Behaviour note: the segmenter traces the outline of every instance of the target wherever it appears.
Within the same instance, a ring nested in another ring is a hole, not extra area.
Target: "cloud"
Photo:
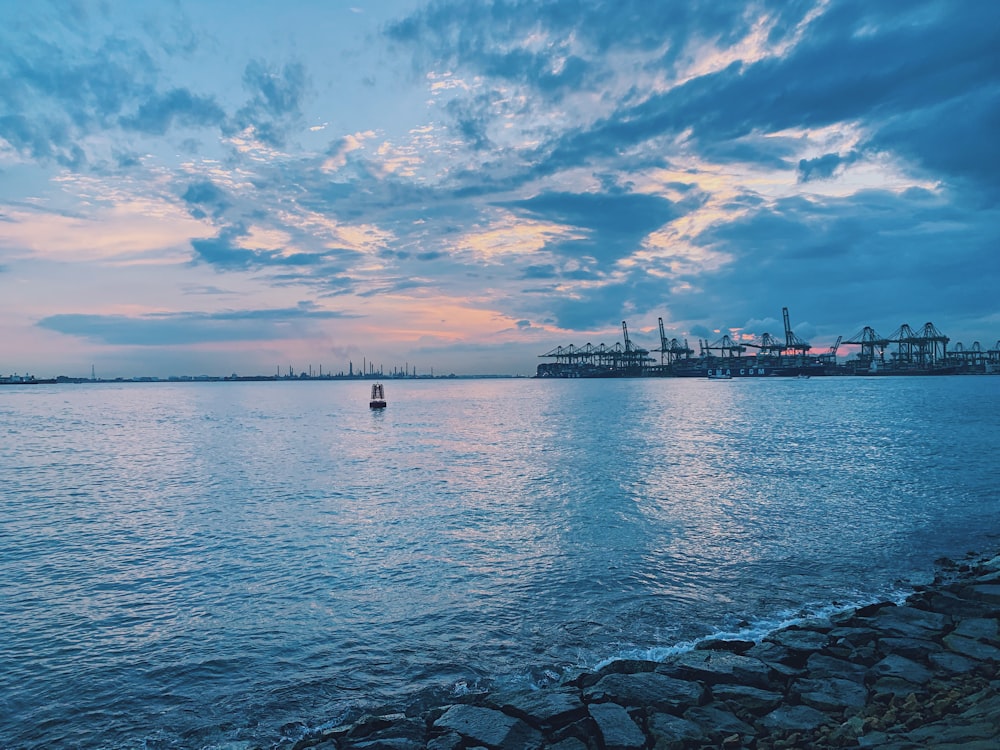
[[[252,97],[234,116],[235,129],[241,131],[251,128],[256,139],[269,146],[281,148],[284,144],[286,130],[301,119],[301,103],[307,87],[307,76],[305,66],[298,62],[285,64],[280,70],[261,60],[254,59],[248,63],[243,73],[243,84]]]
[[[174,124],[185,127],[203,127],[220,125],[225,120],[225,113],[213,97],[195,95],[186,89],[173,89],[164,93],[155,93],[141,103],[135,114],[121,118],[121,125],[128,130],[136,130],[155,135],[164,135]]]
[[[318,309],[311,303],[304,303],[295,308],[228,311],[212,313],[188,312],[154,313],[136,316],[79,314],[63,314],[48,316],[37,322],[40,327],[70,336],[79,337],[110,345],[147,347],[194,345],[198,344],[247,341],[267,341],[287,338],[291,336],[308,337],[316,335],[315,322],[353,316],[341,312]]]
[[[206,214],[202,209],[204,207],[209,209],[214,216],[221,216],[230,205],[225,192],[209,180],[201,180],[190,183],[181,197],[184,202],[192,206],[191,211],[192,216],[199,219],[204,218]]]
[[[249,230],[240,224],[222,229],[216,237],[192,239],[191,245],[196,254],[196,259],[222,269],[245,269],[264,266],[310,266],[322,263],[324,259],[318,254],[297,252],[289,253],[279,250],[258,249],[242,247],[238,242],[241,238],[249,237]]]
[[[839,167],[853,163],[859,158],[857,152],[852,152],[845,157],[835,153],[829,153],[817,158],[800,160],[798,166],[801,182],[808,182],[813,179],[827,179],[832,177]]]
[[[273,43],[252,44],[227,26],[191,27],[192,14],[160,9],[157,23],[88,6],[72,22],[50,9],[48,24],[14,19],[21,31],[0,27],[0,157],[9,217],[0,238],[20,269],[27,254],[65,263],[101,262],[101,272],[150,252],[188,282],[181,296],[229,273],[261,295],[335,297],[364,310],[391,303],[397,322],[416,316],[429,299],[452,304],[451,317],[532,335],[551,329],[616,332],[622,317],[639,329],[661,315],[684,331],[743,326],[788,306],[801,325],[844,327],[932,315],[949,307],[982,321],[995,320],[997,201],[1000,191],[1000,57],[993,51],[1000,6],[916,0],[899,7],[853,0],[670,2],[639,0],[556,2],[430,0],[367,40],[372,68],[330,65],[330,49],[275,47],[273,17],[251,14],[239,31]],[[400,73],[400,52],[413,75]]]
[[[348,156],[351,152],[359,150],[364,147],[364,142],[376,136],[373,131],[365,131],[344,136],[331,144],[327,151],[327,158],[321,167],[323,171],[335,171],[346,165]]]
[[[787,306],[804,319],[819,321],[853,320],[855,329],[874,321],[927,317],[938,311],[969,309],[986,314],[996,277],[995,247],[1000,240],[1000,211],[952,205],[945,196],[932,196],[920,190],[899,194],[883,191],[868,191],[820,202],[788,197],[706,231],[700,240],[732,256],[731,262],[710,278],[701,280],[703,290],[698,299],[675,298],[673,311],[682,319],[698,318],[707,303],[719,325],[739,325],[749,312],[759,315]],[[961,225],[968,230],[955,235],[952,228]],[[850,336],[853,330],[833,332]]]
[[[635,251],[644,236],[682,214],[682,210],[672,201],[656,196],[640,194],[576,193],[563,193],[547,192],[526,199],[508,202],[502,205],[520,214],[585,230],[585,238],[552,242],[546,248],[558,254],[576,257],[586,256],[607,262],[626,257]]]
[[[132,103],[148,94],[155,71],[153,60],[141,44],[121,37],[106,37],[94,45],[81,28],[60,34],[58,41],[44,38],[45,27],[29,36],[18,38],[18,43],[7,43],[0,31],[0,111],[15,113],[0,117],[0,135],[20,152],[40,161],[52,161],[72,169],[81,169],[87,162],[83,140],[108,126]]]

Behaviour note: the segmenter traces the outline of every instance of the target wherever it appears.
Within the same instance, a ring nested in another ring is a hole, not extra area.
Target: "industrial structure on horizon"
[[[795,334],[791,328],[788,307],[782,309],[784,332],[782,339],[767,332],[751,340],[734,340],[728,333],[715,342],[698,339],[698,353],[684,340],[666,337],[663,320],[659,318],[660,348],[649,350],[638,346],[630,339],[626,322],[622,321],[623,343],[559,347],[539,356],[555,360],[538,365],[535,377],[544,378],[654,377],[755,377],[786,376],[1000,374],[1000,339],[992,349],[984,350],[977,340],[967,350],[960,342],[948,351],[950,339],[929,322],[916,331],[905,323],[888,336],[881,336],[869,325],[845,341],[841,335],[827,351],[814,353],[812,345]],[[841,345],[859,346],[857,356],[841,361],[836,358]]]

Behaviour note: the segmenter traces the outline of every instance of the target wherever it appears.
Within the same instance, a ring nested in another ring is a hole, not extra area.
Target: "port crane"
[[[843,338],[843,335],[839,335],[835,343],[831,347],[828,353],[828,358],[835,359],[839,348]]]
[[[789,312],[787,307],[782,308],[785,338],[784,352],[794,354],[796,353],[804,355],[811,349],[811,344],[803,340],[791,330]]]
[[[658,350],[661,354],[661,365],[666,364],[670,364],[679,359],[689,357],[695,352],[689,347],[686,338],[681,345],[676,338],[668,340],[666,336],[663,319],[659,316],[658,320],[660,340],[660,349]]]
[[[947,345],[950,339],[939,331],[932,323],[928,322],[921,328],[919,332],[915,331],[906,323],[901,326],[888,337],[888,342],[897,344],[897,360],[902,363],[923,366],[935,365],[945,359],[947,352]]]
[[[738,357],[746,350],[746,346],[732,340],[729,334],[725,334],[718,341],[708,345],[707,340],[702,348],[706,352],[718,351],[722,357]]]
[[[625,368],[642,368],[649,362],[654,361],[649,356],[649,351],[634,344],[629,337],[626,321],[622,320],[622,327],[624,343],[623,360],[623,364]]]
[[[886,346],[890,343],[890,340],[881,336],[870,326],[866,326],[843,343],[860,345],[860,352],[858,358],[863,364],[868,365],[875,361],[884,362],[884,354]]]

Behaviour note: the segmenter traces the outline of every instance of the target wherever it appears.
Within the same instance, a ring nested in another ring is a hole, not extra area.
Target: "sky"
[[[983,0],[739,0],[492,0],[316,0],[0,1],[0,373],[112,377],[357,371],[364,361],[391,372],[530,375],[556,346],[620,342],[624,319],[634,344],[656,349],[661,317],[668,336],[696,340],[781,334],[785,306],[796,334],[820,351],[870,325],[881,335],[931,322],[955,343],[993,348],[1000,335],[1000,3]]]

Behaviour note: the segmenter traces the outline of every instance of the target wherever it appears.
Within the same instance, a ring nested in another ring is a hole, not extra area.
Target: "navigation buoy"
[[[380,383],[374,383],[371,388],[371,393],[370,408],[375,409],[381,409],[386,407],[386,403],[384,393],[384,386]]]

